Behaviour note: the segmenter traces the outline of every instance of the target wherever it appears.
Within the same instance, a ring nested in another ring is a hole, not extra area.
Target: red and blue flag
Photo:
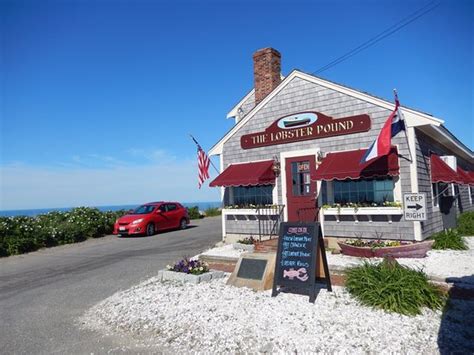
[[[386,155],[390,152],[391,144],[391,138],[398,134],[400,131],[405,130],[405,123],[402,111],[401,111],[397,93],[395,93],[395,107],[393,111],[388,118],[381,130],[377,138],[371,145],[362,158],[359,164],[364,164],[372,160]]]

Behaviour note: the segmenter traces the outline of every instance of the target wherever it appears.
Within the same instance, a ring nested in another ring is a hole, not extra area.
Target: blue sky
[[[8,1],[0,1],[2,47],[0,67],[1,97],[1,190],[0,209],[11,209],[92,205],[130,204],[159,199],[176,199],[184,202],[219,200],[219,189],[197,189],[196,147],[187,134],[192,133],[207,151],[232,125],[234,121],[226,119],[226,113],[253,87],[252,54],[256,49],[271,46],[282,52],[282,73],[287,74],[293,69],[313,72],[426,5],[429,1],[134,1]],[[473,91],[474,60],[473,56],[474,10],[473,1],[441,1],[437,8],[372,47],[320,74],[324,78],[392,100],[392,88],[397,88],[402,105],[420,109],[445,120],[445,125],[470,148],[474,148]]]

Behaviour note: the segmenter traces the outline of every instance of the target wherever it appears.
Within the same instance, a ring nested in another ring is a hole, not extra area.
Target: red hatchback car
[[[190,222],[187,209],[177,202],[161,202],[153,202],[142,205],[134,210],[119,218],[114,225],[114,233],[122,236],[127,235],[140,235],[144,234],[148,236],[155,234],[158,230],[173,229],[179,228],[184,230]]]

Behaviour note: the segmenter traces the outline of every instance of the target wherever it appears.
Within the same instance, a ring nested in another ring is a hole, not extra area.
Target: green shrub
[[[205,216],[207,217],[220,216],[221,214],[221,209],[219,208],[214,207],[210,207],[204,211]]]
[[[113,211],[102,212],[95,208],[78,207],[68,212],[59,212],[55,211],[33,217],[20,216],[14,217],[0,217],[0,257],[30,252],[40,248],[78,242],[91,238],[101,237],[112,232],[114,223],[117,218],[125,214],[125,211]]]
[[[458,227],[457,229],[460,235],[465,236],[474,236],[474,211],[470,211],[472,212],[466,212],[461,214],[458,219]]]
[[[252,237],[254,236],[249,236],[251,237],[246,237],[242,239],[239,239],[237,242],[237,243],[249,245],[255,244],[256,240],[256,239]]]
[[[432,235],[429,239],[434,239],[434,243],[431,249],[444,250],[448,249],[457,250],[467,250],[468,248],[463,238],[459,234],[456,229],[447,229],[449,230],[439,232]]]
[[[427,275],[420,271],[414,270],[400,265],[393,259],[383,259],[385,260],[377,264],[371,264],[367,262],[360,266],[348,269],[347,274],[346,288],[349,292],[364,305],[406,315],[416,315],[421,313],[422,307],[427,307],[431,309],[441,309],[444,304],[445,296],[442,291],[428,281]]]
[[[189,207],[187,208],[189,217],[191,219],[197,219],[201,218],[201,217],[198,206],[192,206],[194,207]]]

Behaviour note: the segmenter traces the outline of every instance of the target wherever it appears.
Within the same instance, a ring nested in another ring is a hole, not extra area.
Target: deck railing
[[[273,206],[258,207],[256,208],[258,223],[259,239],[261,242],[262,236],[270,236],[270,240],[273,236],[277,236],[279,232],[279,227],[281,222],[283,218],[284,205],[271,205]]]

